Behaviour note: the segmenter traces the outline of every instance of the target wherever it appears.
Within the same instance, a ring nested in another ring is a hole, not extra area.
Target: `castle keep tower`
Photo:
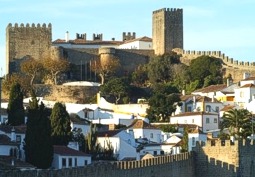
[[[161,55],[166,53],[170,53],[174,48],[179,48],[183,49],[183,10],[181,9],[174,9],[164,8],[159,10],[153,11],[152,28],[153,48],[155,52],[156,55]]]
[[[23,23],[18,26],[17,22],[15,25],[9,24],[6,29],[6,61],[7,65],[6,69],[7,73],[10,73],[18,71],[18,66],[21,60],[27,58],[25,57],[30,56],[36,59],[41,59],[41,58],[44,52],[45,53],[49,52],[51,46],[52,38],[52,28],[51,24],[46,25],[46,24],[41,25],[39,24],[38,23],[36,27],[34,23],[30,26],[28,23],[25,27]]]

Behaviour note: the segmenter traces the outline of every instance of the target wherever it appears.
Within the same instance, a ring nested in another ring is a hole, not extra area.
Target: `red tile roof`
[[[221,85],[213,85],[200,89],[193,91],[195,92],[199,92],[206,93],[220,91],[227,87],[227,85],[223,84],[219,84]]]
[[[249,77],[247,78],[242,80],[242,81],[255,80],[255,77]]]
[[[186,116],[199,115],[218,115],[218,113],[214,113],[200,112],[187,112],[183,113],[176,115],[170,117],[182,117]]]
[[[117,130],[111,130],[107,131],[97,132],[97,137],[112,137],[116,135],[123,130],[125,129],[119,129]]]
[[[220,101],[218,101],[215,97],[214,100],[211,98],[206,96],[194,95],[183,95],[185,96],[181,96],[181,100],[184,101],[188,100],[189,99],[193,101],[194,96],[196,101],[197,102],[213,102],[220,103]]]
[[[1,134],[0,135],[0,145],[13,145],[18,146],[19,144],[19,143],[12,141],[11,140],[7,135]]]
[[[66,40],[62,39],[58,39],[54,41],[53,40],[53,44],[65,44],[63,43],[70,44],[77,44],[92,45],[119,45],[123,43],[123,41],[102,41],[96,40],[92,41],[92,40],[79,39],[69,40],[67,43]]]
[[[14,126],[4,125],[0,125],[0,131],[2,131],[6,133],[11,133],[12,132],[12,128],[16,129],[15,130],[15,133],[21,134],[25,134],[26,132],[26,125]]]
[[[65,146],[55,145],[54,146],[54,153],[57,154],[64,156],[91,156],[88,154],[86,154],[80,151],[75,150]]]
[[[241,88],[255,88],[255,85],[250,83],[251,84],[246,84],[240,87]]]
[[[18,159],[13,159],[13,157],[9,156],[0,156],[0,169],[2,168],[6,169],[10,168],[8,169],[15,168],[31,168],[29,169],[33,168],[32,169],[36,168],[36,167],[26,162],[22,161]],[[14,165],[12,165],[12,160],[14,160]]]
[[[128,128],[139,129],[159,129],[154,126],[140,119],[135,119],[132,123]]]

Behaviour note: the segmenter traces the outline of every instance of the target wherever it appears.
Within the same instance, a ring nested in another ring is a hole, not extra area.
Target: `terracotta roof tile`
[[[0,131],[2,131],[6,133],[11,133],[13,127],[15,129],[15,133],[21,134],[25,134],[26,132],[26,125],[14,126],[4,125],[0,125]]]
[[[123,130],[125,129],[119,129],[117,130],[111,130],[107,131],[97,132],[97,137],[112,137],[116,135]]]
[[[7,135],[1,134],[0,137],[0,145],[17,145],[18,147],[19,143],[11,141],[11,140]]]
[[[241,88],[255,88],[255,85],[250,83],[251,84],[246,84],[240,87]]]
[[[247,78],[242,80],[242,81],[255,80],[255,77],[249,77]]]
[[[135,119],[132,123],[128,128],[139,129],[159,129],[154,126],[140,119]]]
[[[176,115],[170,117],[182,117],[186,116],[201,115],[218,115],[218,113],[214,113],[200,112],[187,112],[183,113]]]
[[[54,153],[57,154],[64,156],[91,156],[88,154],[86,154],[80,151],[75,150],[65,146],[54,145]]]
[[[66,44],[64,43],[69,44],[69,43],[72,44],[77,44],[92,45],[119,45],[123,43],[123,41],[107,41],[91,40],[79,39],[69,40],[67,43],[65,40],[61,39],[58,39],[54,41],[51,43],[56,44]]]
[[[220,111],[227,111],[232,109],[236,106],[230,105],[226,105],[228,106],[224,106]]]
[[[220,91],[226,88],[228,86],[224,84],[219,84],[221,85],[213,85],[200,89],[193,91],[195,92],[199,92],[206,93]]]

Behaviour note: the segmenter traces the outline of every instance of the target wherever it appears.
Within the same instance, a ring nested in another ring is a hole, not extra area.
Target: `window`
[[[156,155],[157,155],[157,151],[153,151],[153,154]]]
[[[72,167],[72,158],[69,158],[68,161],[68,166],[71,167]]]
[[[21,135],[16,135],[16,142],[20,143],[21,141]]]
[[[195,146],[195,137],[192,137],[192,146]]]
[[[187,124],[187,120],[184,120],[184,123]]]
[[[62,167],[66,167],[66,159],[64,158],[62,158]]]
[[[194,119],[192,119],[192,123],[194,123]]]
[[[244,94],[242,90],[240,93],[240,98],[243,98],[244,96]]]
[[[160,155],[164,155],[164,151],[161,150],[160,153]]]
[[[77,158],[75,158],[75,166],[77,166]]]
[[[215,112],[219,112],[219,107],[217,105],[215,108]]]
[[[150,138],[153,138],[153,133],[150,133]]]
[[[84,165],[87,165],[87,160],[85,160],[84,163]]]
[[[188,106],[187,109],[188,112],[192,112],[192,110],[191,106]]]
[[[211,107],[212,106],[208,105],[206,107],[206,112],[211,112]]]
[[[206,118],[206,124],[209,124],[210,123],[210,119],[208,118]]]
[[[216,117],[215,119],[214,117],[214,123],[217,123],[218,122]]]

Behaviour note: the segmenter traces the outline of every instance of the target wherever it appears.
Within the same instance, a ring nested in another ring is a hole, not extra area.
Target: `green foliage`
[[[71,133],[70,118],[68,112],[67,113],[65,105],[61,104],[62,103],[56,102],[52,110],[52,112],[50,116],[52,131],[53,144],[56,145],[67,145],[70,140],[71,140],[72,132]]]
[[[97,129],[96,124],[92,124],[91,122],[90,127],[90,131],[85,137],[85,144],[86,144],[85,148],[86,148],[85,152],[91,154],[92,154],[92,159],[95,159],[100,149],[99,145],[96,144],[97,141],[96,130]]]
[[[170,53],[172,54],[167,54],[160,56],[158,56],[151,58],[147,66],[148,72],[148,77],[151,84],[162,83],[166,83],[173,80],[172,69],[171,67],[173,63],[174,64],[180,63],[179,58],[179,56],[174,53]]]
[[[147,66],[145,65],[139,65],[136,69],[132,74],[132,83],[137,86],[142,86],[140,87],[147,85],[146,82],[148,81],[148,77]]]
[[[178,91],[177,88],[170,86],[172,85],[163,84],[159,84],[154,88],[153,93],[150,99],[149,100],[149,107],[147,110],[147,115],[151,122],[160,121],[169,121],[169,117],[176,109],[176,107],[180,101],[180,97],[179,96],[176,92]]]
[[[50,167],[53,159],[53,147],[51,137],[51,128],[50,121],[47,115],[47,111],[43,103],[39,105],[35,95],[33,91],[32,95],[32,99],[29,102],[29,106],[27,110],[27,118],[28,116],[27,122],[27,126],[26,133],[24,141],[24,146],[26,161],[27,162],[37,167],[37,168],[46,169]]]
[[[198,87],[200,88],[204,86],[208,86],[208,84],[222,84],[223,80],[222,75],[222,61],[219,59],[213,57],[207,56],[201,56],[197,58],[193,60],[192,59],[189,69],[189,74],[192,82],[197,81],[195,80],[199,81],[199,83]]]
[[[72,141],[77,142],[78,142],[79,146],[79,150],[85,152],[85,142],[86,144],[85,140],[85,137],[83,133],[82,132],[81,128],[77,128],[75,127],[72,131]]]
[[[7,110],[8,116],[8,125],[16,126],[19,125],[24,124],[24,120],[25,114],[23,104],[23,94],[21,90],[21,87],[19,83],[17,83],[12,85],[10,93],[8,106]]]
[[[247,138],[247,136],[251,135],[252,123],[252,115],[248,110],[244,109],[232,109],[224,113],[222,118],[223,120],[221,124],[221,129],[228,128],[230,133],[230,135],[234,136],[237,138]]]
[[[159,125],[158,128],[160,128],[161,131],[166,132],[174,133],[177,132],[177,127],[173,125]]]
[[[122,97],[124,98],[122,99],[124,104],[126,104],[130,103],[130,99],[127,95],[126,97]]]
[[[183,133],[182,143],[181,147],[182,147],[181,151],[184,152],[188,152],[188,132],[189,130],[187,126],[184,128],[184,135]]]
[[[129,90],[130,86],[129,87],[129,82],[127,82],[126,78],[113,78],[106,82],[105,84],[101,85],[100,90],[101,91],[103,95],[113,95],[115,98],[115,102],[117,105],[119,101],[122,96],[128,95]]]

